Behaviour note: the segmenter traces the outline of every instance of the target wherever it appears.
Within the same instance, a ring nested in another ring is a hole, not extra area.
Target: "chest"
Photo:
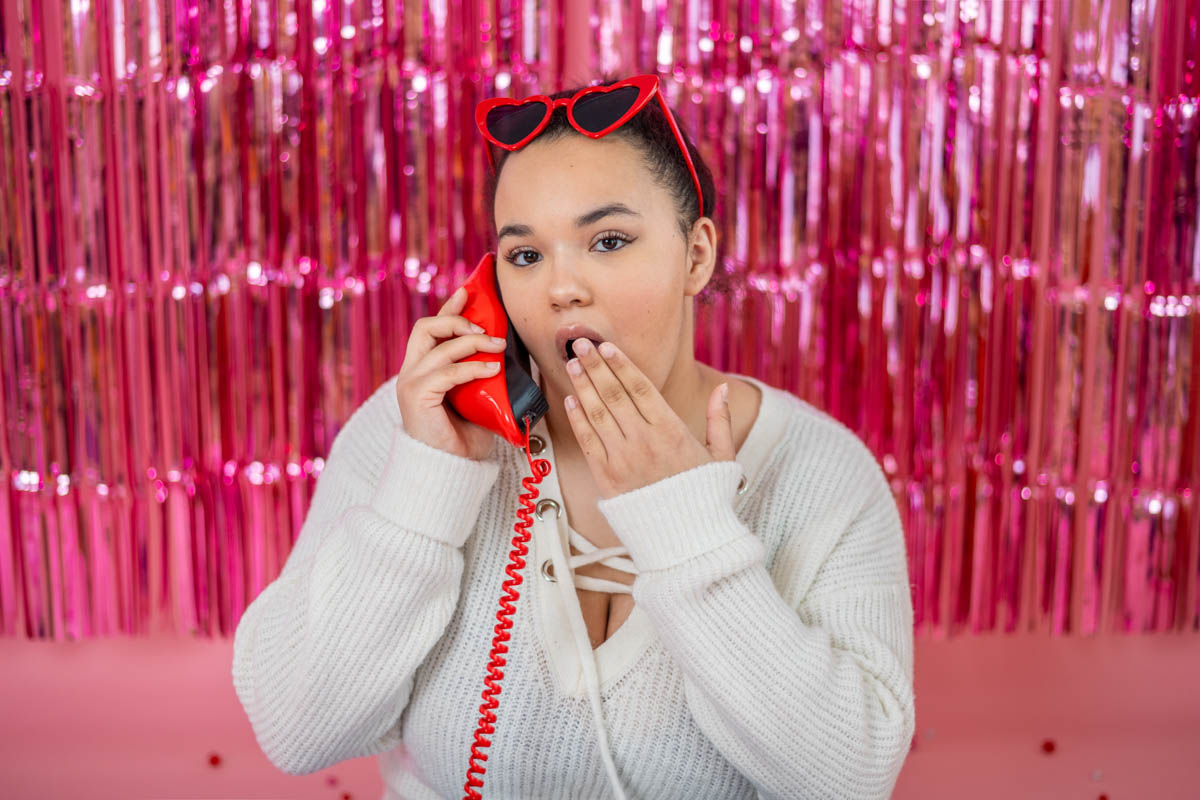
[[[687,702],[682,671],[656,640],[603,696],[603,721],[617,765],[637,764],[632,770],[619,766],[628,796],[661,800],[694,800],[700,798],[755,800],[755,789],[699,728]],[[532,641],[515,641],[507,656],[496,728],[489,754],[483,797],[510,798],[557,797],[585,800],[611,797],[605,768],[594,742],[597,724],[587,699],[582,695],[567,700],[548,674]],[[453,625],[417,672],[411,699],[402,716],[402,746],[379,756],[391,798],[461,798],[468,745],[479,720],[479,688],[485,675],[479,653],[485,652],[491,624],[460,629]],[[488,619],[494,624],[493,576],[499,573],[498,562],[487,563],[488,589],[478,593],[479,611],[458,619]],[[513,636],[535,637],[533,625],[516,625]]]
[[[568,520],[573,529],[598,548],[620,546],[621,542],[596,506],[600,496],[589,473],[583,474],[576,465],[559,464],[558,479]],[[634,606],[632,595],[618,592],[606,592],[583,589],[576,586],[575,589],[592,648],[597,648],[615,633],[628,618]],[[599,563],[590,563],[577,568],[577,574],[602,579],[612,580],[629,585],[633,583],[633,576]],[[579,555],[579,551],[572,547],[571,555]]]

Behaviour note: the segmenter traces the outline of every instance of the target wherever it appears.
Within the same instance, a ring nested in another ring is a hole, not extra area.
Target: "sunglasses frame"
[[[703,216],[704,198],[697,172],[674,118],[662,95],[658,76],[654,74],[643,74],[624,79],[610,85],[585,87],[569,98],[552,99],[545,95],[534,95],[519,99],[507,97],[490,98],[479,103],[476,108],[476,123],[481,133],[488,142],[511,152],[522,148],[539,135],[548,124],[555,110],[560,107],[565,107],[568,121],[575,130],[593,139],[599,139],[626,123],[653,99],[657,99],[669,124],[693,179]],[[577,100],[592,94],[602,94],[630,86],[639,89],[638,97],[627,112],[611,125],[598,132],[586,131],[575,119],[573,111]],[[544,117],[531,133],[515,144],[505,144],[491,135],[487,128],[487,116],[495,108],[505,106],[522,106],[531,103],[542,103],[545,109]],[[490,148],[485,148],[491,170],[495,171],[495,163]]]

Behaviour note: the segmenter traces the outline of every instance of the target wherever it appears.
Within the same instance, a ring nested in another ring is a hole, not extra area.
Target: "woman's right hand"
[[[465,305],[466,291],[460,287],[446,302],[435,316],[417,319],[409,336],[405,357],[397,378],[396,391],[404,429],[409,436],[437,449],[462,457],[480,460],[489,455],[494,445],[495,433],[465,419],[445,403],[445,395],[454,386],[496,374],[499,365],[494,362],[469,361],[456,363],[479,351],[498,353],[505,351],[506,341],[493,339],[459,313]]]

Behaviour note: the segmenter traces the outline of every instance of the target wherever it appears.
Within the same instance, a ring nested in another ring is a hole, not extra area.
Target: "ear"
[[[686,244],[686,267],[685,296],[693,296],[699,294],[710,280],[716,263],[716,240],[717,234],[715,226],[710,217],[700,217],[693,225]]]

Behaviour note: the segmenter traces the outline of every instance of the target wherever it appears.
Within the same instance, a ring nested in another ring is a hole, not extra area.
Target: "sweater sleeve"
[[[710,463],[598,503],[639,569],[632,591],[683,674],[688,708],[707,737],[756,787],[761,798],[889,798],[909,749],[915,725],[913,685],[913,626],[905,541],[897,509],[884,477],[872,459],[868,492],[816,571],[795,568],[773,580],[764,563],[765,545],[734,513],[733,503],[743,468],[734,460]],[[782,547],[811,531],[786,531]],[[801,573],[813,582],[802,592]],[[790,605],[783,597],[799,597]]]
[[[378,754],[400,743],[400,718],[409,700],[414,674],[450,621],[459,599],[464,545],[474,527],[482,503],[500,471],[499,460],[476,461],[446,453],[409,437],[404,431],[394,399],[393,380],[356,412],[335,438],[298,537],[279,576],[248,605],[236,629],[232,665],[233,685],[261,748],[272,763],[287,774],[308,774],[347,759]]]

